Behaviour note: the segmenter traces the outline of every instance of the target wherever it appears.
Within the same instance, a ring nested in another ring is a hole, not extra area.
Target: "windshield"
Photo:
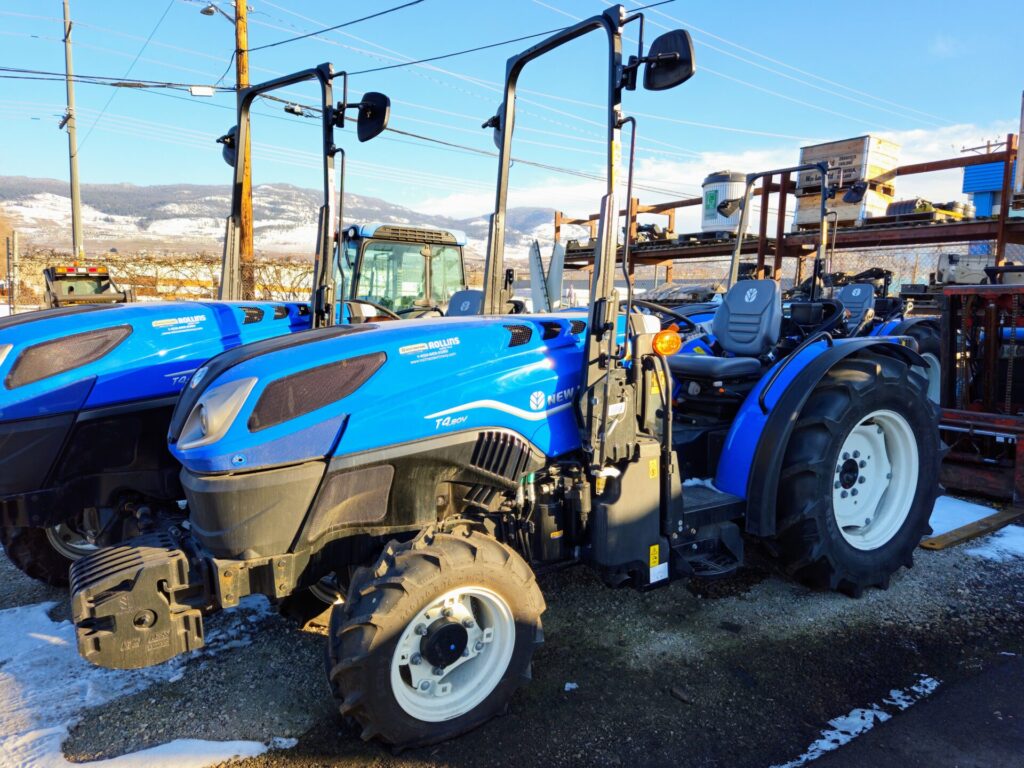
[[[405,243],[371,240],[365,244],[355,292],[357,298],[368,300],[395,311],[421,306],[446,305],[452,294],[464,286],[460,249],[453,246],[429,246],[429,259],[423,255],[424,245],[417,243]],[[426,290],[428,267],[430,272],[430,295]]]

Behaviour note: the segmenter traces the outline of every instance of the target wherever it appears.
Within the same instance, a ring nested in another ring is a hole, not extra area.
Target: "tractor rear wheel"
[[[917,340],[919,354],[930,364],[927,369],[916,368],[928,379],[928,397],[934,402],[938,403],[940,398],[941,376],[941,350],[940,333],[937,321],[926,320],[915,324],[907,330],[905,334]]]
[[[361,726],[363,739],[378,738],[401,749],[432,744],[460,735],[503,711],[516,687],[530,679],[531,660],[535,649],[542,641],[541,614],[546,607],[532,570],[514,550],[479,532],[448,534],[427,532],[404,544],[390,543],[372,568],[356,571],[345,603],[334,606],[328,637],[327,661],[329,682],[342,715],[352,718]]]
[[[83,537],[68,526],[58,525],[48,529],[24,527],[0,527],[0,542],[12,563],[20,570],[32,578],[56,587],[66,587],[69,582],[69,569],[72,562],[94,551],[96,547],[86,541]]]
[[[779,550],[791,574],[814,587],[836,589],[856,597],[869,586],[887,587],[891,576],[902,566],[911,567],[914,549],[930,530],[928,522],[939,489],[938,474],[941,451],[937,426],[938,408],[927,396],[928,381],[900,359],[864,351],[835,365],[815,388],[803,408],[785,450],[777,502]]]

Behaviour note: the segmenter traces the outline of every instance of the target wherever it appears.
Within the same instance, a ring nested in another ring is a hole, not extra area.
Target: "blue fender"
[[[769,536],[774,535],[776,522],[775,509],[779,476],[786,446],[797,417],[814,388],[834,365],[857,352],[870,348],[874,352],[899,356],[911,365],[926,366],[925,360],[899,338],[858,337],[850,339],[822,340],[812,343],[777,363],[766,373],[743,402],[725,440],[715,479],[716,488],[747,500],[746,530],[754,535]]]

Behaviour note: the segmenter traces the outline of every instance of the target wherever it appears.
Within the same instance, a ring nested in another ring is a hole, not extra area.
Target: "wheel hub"
[[[848,490],[856,485],[859,473],[858,462],[851,458],[844,461],[839,468],[839,480],[841,487]]]
[[[435,667],[445,668],[461,658],[468,645],[469,635],[462,623],[450,618],[446,618],[434,622],[427,630],[420,644],[420,652],[423,658]]]

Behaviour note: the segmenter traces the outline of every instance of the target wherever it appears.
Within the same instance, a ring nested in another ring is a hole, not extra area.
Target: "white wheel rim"
[[[77,560],[96,551],[97,546],[89,542],[80,534],[63,524],[59,524],[45,529],[46,536],[51,546],[64,557],[72,561]]]
[[[912,428],[903,416],[891,410],[877,410],[866,416],[847,435],[837,456],[833,481],[833,513],[844,539],[852,546],[861,550],[875,550],[889,542],[902,527],[908,516],[916,494],[919,466],[917,442]]]
[[[493,591],[480,587],[462,587],[441,595],[418,612],[401,634],[391,663],[391,685],[396,701],[406,713],[421,721],[436,722],[451,720],[471,711],[485,700],[501,681],[511,660],[515,643],[515,624],[512,612],[505,600]],[[465,650],[456,660],[443,667],[436,667],[423,655],[426,633],[456,621],[465,631]]]
[[[941,377],[940,372],[940,362],[937,356],[932,353],[923,353],[922,356],[929,364],[928,368],[920,370],[927,379],[928,385],[927,392],[929,399],[937,403],[939,402],[940,394]]]

